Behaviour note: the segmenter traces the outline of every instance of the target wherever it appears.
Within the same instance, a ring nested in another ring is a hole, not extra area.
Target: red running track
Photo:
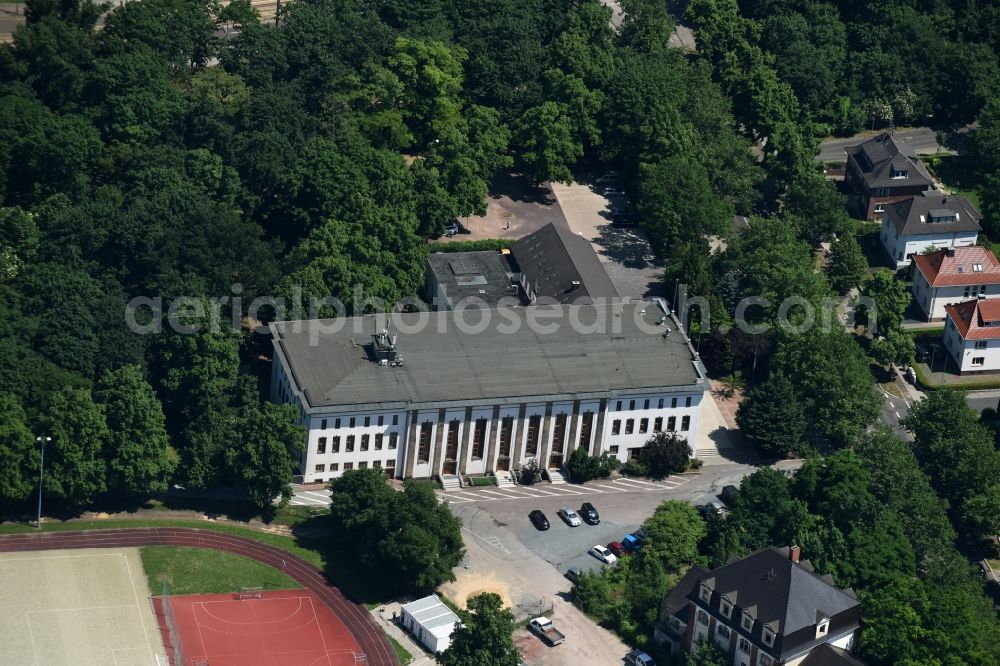
[[[367,657],[367,663],[382,666],[399,666],[399,661],[387,638],[366,609],[362,605],[349,601],[340,590],[328,580],[321,570],[304,560],[280,548],[246,538],[209,530],[167,527],[163,528],[133,528],[6,535],[0,536],[0,552],[7,552],[88,548],[114,548],[156,546],[176,546],[214,549],[242,555],[279,569],[317,596],[344,624]]]

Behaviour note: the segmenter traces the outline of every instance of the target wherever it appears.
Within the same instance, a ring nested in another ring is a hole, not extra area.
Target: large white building
[[[885,205],[880,234],[881,244],[898,269],[908,265],[912,257],[933,248],[942,249],[975,245],[978,237],[980,214],[968,200],[960,196],[945,194],[938,190],[929,190],[906,199]]]
[[[973,246],[947,249],[925,254],[919,254],[914,257],[915,271],[912,288],[914,300],[924,311],[928,320],[940,320],[946,316],[945,306],[977,298],[1000,298],[1000,263],[991,251],[977,245]]]
[[[674,431],[696,445],[701,403],[708,386],[704,370],[679,325],[662,301],[622,304],[559,305],[391,315],[388,336],[381,335],[384,322],[374,316],[271,324],[274,346],[271,400],[296,406],[308,431],[300,481],[324,482],[350,469],[378,467],[397,479],[508,472],[533,460],[542,468],[558,469],[577,446],[596,456],[608,452],[624,461],[634,456],[656,431]]]
[[[1000,369],[1000,299],[980,299],[946,306],[947,317],[943,339],[950,356],[960,373],[996,371]]]

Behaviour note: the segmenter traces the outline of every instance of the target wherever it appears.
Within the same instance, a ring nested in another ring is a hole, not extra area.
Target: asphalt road
[[[933,154],[939,151],[941,147],[937,141],[936,133],[930,128],[923,127],[894,131],[894,137],[912,146],[918,154]],[[822,141],[820,154],[814,159],[825,162],[842,162],[846,161],[845,149],[861,143],[872,136],[871,132],[846,138],[829,138]]]
[[[987,408],[997,409],[1000,404],[1000,391],[976,391],[968,394],[967,399],[967,404],[973,409],[980,413]]]
[[[891,428],[903,441],[912,442],[914,438],[902,426],[900,421],[906,417],[909,411],[910,403],[905,399],[890,395],[886,395],[886,398],[882,405],[880,416],[880,421]]]

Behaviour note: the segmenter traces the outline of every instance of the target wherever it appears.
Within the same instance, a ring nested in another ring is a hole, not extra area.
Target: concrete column
[[[551,430],[552,412],[552,402],[547,402],[544,415],[541,421],[541,427],[540,440],[538,450],[538,461],[540,469],[548,469],[550,445],[549,440]]]
[[[403,478],[413,478],[415,462],[417,457],[417,449],[421,424],[419,423],[419,412],[415,410],[408,413],[405,450],[404,471]]]
[[[446,410],[442,408],[438,413],[438,421],[435,434],[432,455],[431,476],[440,475],[441,471],[442,454],[445,425],[445,420]]]
[[[580,400],[575,400],[573,404],[573,409],[572,414],[569,418],[569,428],[568,437],[565,441],[563,449],[564,462],[568,459],[569,455],[574,451],[577,446],[577,434],[579,429],[580,411]]]
[[[474,430],[474,423],[472,419],[473,411],[472,407],[466,407],[462,437],[459,444],[458,457],[458,474],[465,476],[468,459],[471,453],[470,443],[472,431]]]
[[[525,423],[526,403],[521,403],[519,409],[518,416],[513,423],[511,439],[512,443],[512,450],[510,464],[512,468],[520,464],[523,446],[522,445],[523,434],[525,429]]]
[[[594,440],[592,456],[600,456],[603,452],[603,438],[605,423],[605,418],[609,402],[607,398],[601,399],[595,425]]]
[[[493,409],[488,438],[488,448],[485,468],[487,473],[496,471],[496,464],[498,456],[498,447],[500,424],[499,413],[500,415],[500,406],[496,405]]]

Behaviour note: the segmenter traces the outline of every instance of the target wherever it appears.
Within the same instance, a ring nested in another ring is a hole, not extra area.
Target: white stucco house
[[[674,431],[695,447],[698,440],[700,408],[708,386],[705,371],[679,323],[662,300],[392,314],[388,334],[382,334],[385,315],[317,321],[292,321],[270,324],[274,349],[270,400],[295,406],[307,431],[298,482],[326,482],[350,469],[381,468],[392,478],[459,478],[480,474],[506,475],[532,460],[542,469],[557,471],[578,446],[593,455],[608,453],[624,461],[634,457],[656,431]]]
[[[460,621],[459,617],[434,594],[401,606],[401,623],[409,631],[433,654],[445,651],[450,646],[450,638],[455,627]]]
[[[978,299],[944,307],[947,314],[944,336],[944,344],[960,373],[1000,371],[1000,299]]]
[[[966,247],[952,248],[914,256],[915,270],[912,289],[914,300],[923,310],[928,321],[945,319],[945,306],[977,298],[1000,298],[1000,263],[991,251],[977,245]]]
[[[953,248],[975,245],[980,229],[981,215],[969,201],[963,197],[943,193],[938,190],[930,190],[885,206],[881,225],[880,238],[883,247],[898,269],[908,265],[913,256],[924,252],[931,248]]]

